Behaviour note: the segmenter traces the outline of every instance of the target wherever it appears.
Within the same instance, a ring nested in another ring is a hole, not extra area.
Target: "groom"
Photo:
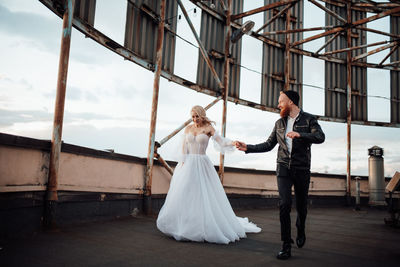
[[[304,246],[306,240],[305,231],[305,224],[307,212],[307,202],[310,177],[311,143],[319,144],[324,142],[325,136],[321,128],[316,119],[313,115],[304,112],[298,107],[299,99],[299,94],[291,90],[286,91],[281,91],[278,103],[281,118],[275,122],[275,126],[267,141],[256,145],[248,145],[239,141],[234,142],[238,149],[247,153],[253,153],[266,152],[272,150],[278,142],[279,146],[277,156],[277,181],[280,200],[279,206],[280,210],[281,238],[283,242],[282,250],[277,255],[277,259],[287,259],[291,257],[291,244],[294,243],[291,237],[291,228],[290,215],[292,200],[292,186],[294,185],[296,200],[297,218],[296,222],[297,232],[296,244],[300,248]]]

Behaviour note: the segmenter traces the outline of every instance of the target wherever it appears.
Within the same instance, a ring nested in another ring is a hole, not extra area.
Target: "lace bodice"
[[[195,135],[191,133],[186,133],[183,137],[183,143],[181,147],[181,154],[179,158],[179,162],[184,162],[187,155],[205,155],[208,145],[210,138],[207,134],[202,133]],[[231,152],[235,150],[235,148],[232,144],[231,140],[221,137],[216,131],[212,137],[215,149],[223,154],[227,152]]]
[[[184,149],[185,149],[184,154],[205,154],[209,141],[210,137],[207,135],[202,133],[195,135],[188,133],[189,134],[185,134],[185,138]]]

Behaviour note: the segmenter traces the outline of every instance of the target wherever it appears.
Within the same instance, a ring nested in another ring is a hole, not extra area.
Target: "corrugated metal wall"
[[[360,121],[364,120],[368,120],[367,115],[367,90],[368,92],[367,84],[367,68],[358,66],[352,66],[352,85],[351,83],[352,91],[352,120],[356,120]],[[359,30],[353,28],[352,33],[359,37],[352,38],[352,46],[359,46],[367,43],[367,35],[366,31]],[[354,11],[352,13],[352,21],[356,21],[361,19],[366,18],[366,12]],[[363,49],[352,50],[352,57],[362,54],[367,52],[367,48],[361,48]],[[364,62],[368,61],[366,56],[365,58],[358,60],[358,62]],[[366,27],[366,24],[361,25]]]
[[[263,71],[262,79],[261,98],[260,103],[269,107],[276,107],[278,102],[279,94],[284,88],[284,75],[285,53],[285,49],[280,48],[264,43],[263,46],[263,52],[262,73]],[[291,81],[289,89],[297,91],[302,95],[303,67],[303,56],[298,54],[290,53],[290,65],[289,76]],[[296,29],[303,28],[303,13],[304,4],[302,0],[296,3],[293,7],[289,9],[291,13],[291,17],[296,20],[291,23],[291,29]],[[265,32],[285,30],[286,26],[286,13],[267,26],[264,30]],[[277,13],[287,6],[281,6],[281,7],[264,12],[264,24]],[[280,34],[276,35],[267,35],[267,37],[284,45],[286,41],[285,34]],[[303,39],[303,32],[290,34],[290,41],[293,42]],[[264,4],[267,5],[272,3],[279,2],[279,0],[265,0]]]
[[[160,10],[161,0],[128,0],[127,15],[125,33],[125,42],[124,46],[146,60],[155,63],[156,53],[157,34],[158,22],[160,14]],[[167,1],[166,12],[166,23],[164,35],[163,57],[162,64],[162,69],[172,74],[174,70],[175,44],[176,44],[175,35],[171,31],[176,32],[177,24],[177,1]]]
[[[325,66],[325,95],[325,116],[344,119],[347,118],[347,66],[343,64],[325,61]],[[351,80],[352,93],[352,120],[367,120],[367,67],[352,66],[352,82]],[[341,34],[325,48],[326,52],[340,49],[347,48],[347,38],[345,34]],[[352,46],[359,46],[366,43],[366,32],[360,30],[352,29],[353,36],[352,41]],[[325,6],[344,18],[347,19],[347,8],[329,4]],[[344,24],[325,12],[325,20],[327,26]],[[366,17],[366,12],[352,11],[352,22]],[[359,55],[366,52],[366,48],[352,50],[352,57]],[[340,59],[347,60],[347,52],[332,55]],[[327,36],[325,41],[327,41],[333,36]],[[359,60],[365,62],[366,58]]]
[[[74,17],[76,17],[92,26],[94,26],[95,11],[96,5],[96,0],[77,0],[75,1],[74,12]]]
[[[390,96],[392,100],[391,101],[391,123],[400,123],[400,71],[390,71],[391,81],[391,92]],[[400,17],[396,16],[391,16],[390,21],[390,32],[393,34],[400,35]],[[391,62],[400,61],[400,48],[396,48],[398,49],[390,56]]]
[[[347,72],[346,65],[332,62],[325,62],[325,116],[336,118],[341,118],[345,119],[347,116],[347,98],[346,94],[347,82]],[[326,52],[348,47],[347,46],[347,42],[345,34],[341,34],[334,39],[325,49]],[[339,7],[334,5],[326,4],[326,7],[330,9],[342,17],[347,19],[347,12],[346,7]],[[325,13],[325,20],[326,26],[343,24],[341,22],[329,15]],[[340,53],[335,55],[335,57],[346,60],[346,53]],[[327,41],[333,36],[327,36],[325,41]]]
[[[209,55],[211,62],[215,69],[222,83],[224,75],[225,33],[225,22],[213,17],[206,12],[202,12],[201,17],[200,39]],[[231,46],[231,58],[233,61],[230,65],[229,96],[239,98],[240,78],[241,48],[241,40],[240,40]],[[220,89],[215,79],[200,52],[199,53],[198,61],[197,78],[196,83],[202,86],[207,87],[220,93]],[[243,12],[243,0],[232,0],[232,14],[237,14]],[[214,4],[216,11],[223,14],[223,11],[218,1],[214,0],[206,3],[208,5]],[[236,23],[242,23],[242,20],[237,20]],[[210,55],[212,53],[218,55],[218,57]],[[232,34],[234,30],[232,27]]]

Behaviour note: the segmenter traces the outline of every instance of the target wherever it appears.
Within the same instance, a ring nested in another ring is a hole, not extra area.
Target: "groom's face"
[[[290,113],[290,99],[285,95],[287,94],[282,93],[279,98],[278,101],[278,107],[280,110],[280,115],[282,118],[287,117]]]

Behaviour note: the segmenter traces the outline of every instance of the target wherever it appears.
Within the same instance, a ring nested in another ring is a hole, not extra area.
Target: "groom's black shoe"
[[[291,243],[293,243],[293,240],[290,241],[292,242],[284,242],[282,248],[282,249],[277,255],[277,259],[284,260],[289,259],[291,256]]]
[[[304,232],[300,233],[298,233],[298,235],[296,239],[296,244],[298,248],[302,248],[304,245],[306,241],[306,237]]]

